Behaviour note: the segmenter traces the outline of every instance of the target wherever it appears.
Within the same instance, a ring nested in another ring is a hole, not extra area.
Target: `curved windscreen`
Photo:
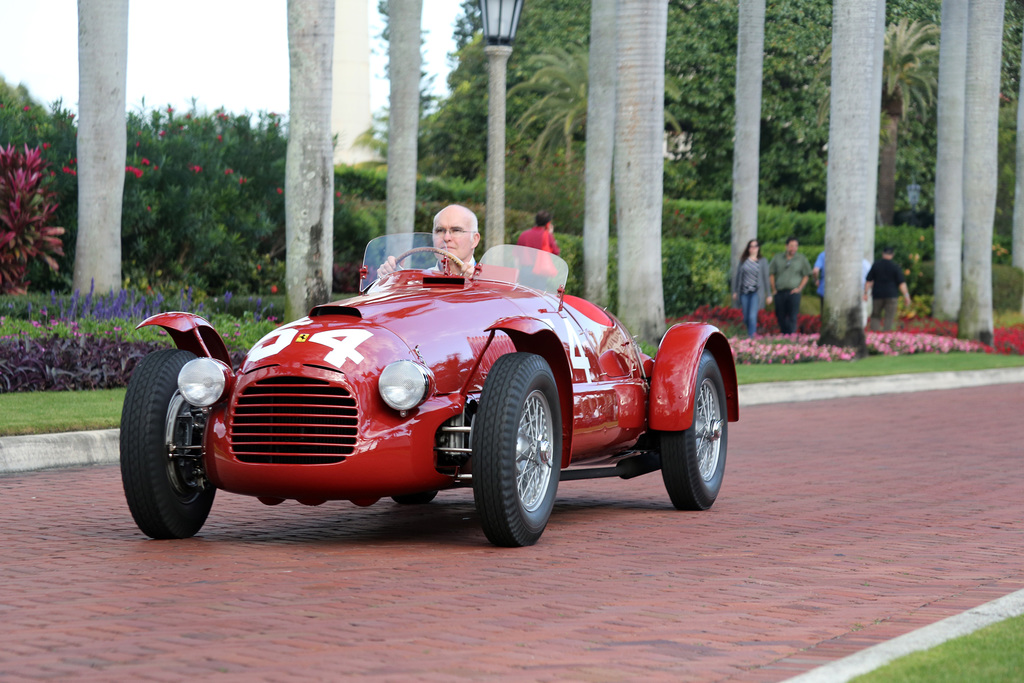
[[[488,250],[480,260],[472,279],[521,285],[556,294],[564,287],[568,276],[568,264],[557,255],[531,248],[515,245],[500,245]],[[369,241],[364,254],[363,265],[367,272],[360,282],[360,291],[363,291],[390,270],[380,268],[391,257],[395,258],[400,268],[425,270],[439,268],[440,257],[436,252],[427,250],[416,251],[434,246],[433,234],[428,233],[403,233],[382,236]]]
[[[434,246],[432,233],[402,233],[381,236],[369,242],[364,253],[363,265],[366,269],[366,274],[360,281],[359,290],[363,291],[378,279],[378,269],[391,257],[400,258],[414,249]],[[411,269],[429,269],[437,266],[438,256],[435,252],[424,251],[411,253],[399,263],[400,267]]]
[[[567,280],[569,267],[567,263],[557,255],[532,248],[515,245],[499,245],[488,250],[480,260],[481,267],[480,278],[521,284],[538,290],[555,293],[564,286]]]

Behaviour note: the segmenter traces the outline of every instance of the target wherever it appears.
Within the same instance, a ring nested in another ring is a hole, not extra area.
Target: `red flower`
[[[190,170],[196,173],[200,173],[202,171],[202,167],[197,165],[194,165],[189,167],[189,171]]]
[[[272,285],[270,289],[271,293],[277,294],[278,289],[276,285]]]
[[[222,141],[222,135],[217,135],[217,141],[220,142]]]
[[[275,189],[279,195],[282,194],[283,194],[283,189],[279,187]]]
[[[126,172],[130,172],[136,176],[136,178],[141,178],[143,174],[143,170],[130,166],[125,167]]]
[[[144,165],[150,165],[150,161],[146,158],[143,158],[141,162]]]
[[[50,148],[50,143],[46,142],[44,142],[43,145],[43,149],[46,150]]]
[[[23,111],[30,111],[31,107],[29,105],[25,105],[23,108]]]
[[[239,180],[239,184],[245,184],[247,181],[248,180],[244,177],[240,177]]]
[[[233,170],[229,168],[224,170],[225,175],[229,175],[233,174]]]

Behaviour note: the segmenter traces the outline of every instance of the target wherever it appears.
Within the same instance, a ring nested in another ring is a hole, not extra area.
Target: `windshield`
[[[481,278],[521,284],[538,290],[555,293],[564,286],[567,280],[569,268],[567,263],[557,255],[531,248],[515,245],[499,245],[488,250],[481,259]]]
[[[526,247],[511,245],[500,245],[488,250],[479,261],[478,272],[474,274],[473,279],[518,284],[554,294],[565,285],[568,275],[568,264],[557,255]],[[424,270],[438,268],[439,255],[433,251],[410,251],[434,246],[433,234],[428,233],[403,233],[382,236],[369,241],[364,254],[363,265],[366,269],[366,275],[360,280],[360,291],[363,291],[378,279],[378,269],[391,256],[399,259],[401,268]]]

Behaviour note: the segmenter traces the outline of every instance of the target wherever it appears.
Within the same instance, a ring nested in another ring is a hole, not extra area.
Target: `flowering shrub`
[[[26,292],[25,276],[28,265],[34,259],[41,259],[53,270],[59,269],[55,256],[63,255],[63,246],[60,237],[64,232],[63,228],[50,225],[57,206],[52,201],[55,195],[46,182],[46,163],[39,148],[31,149],[25,144],[23,152],[9,145],[5,148],[0,147],[0,294],[21,294]]]
[[[683,320],[708,322],[717,326],[730,337],[735,361],[740,364],[762,364],[852,360],[854,355],[843,348],[819,345],[817,332],[821,325],[818,316],[801,316],[801,333],[785,336],[778,335],[774,319],[762,311],[759,320],[759,329],[767,329],[767,333],[750,339],[746,338],[740,310],[732,308],[702,307]],[[957,323],[921,318],[908,322],[906,330],[895,332],[866,331],[866,346],[870,355],[906,355],[920,353],[978,352],[985,353],[1024,354],[1024,325],[996,328],[994,345],[990,347],[975,341],[957,339]]]

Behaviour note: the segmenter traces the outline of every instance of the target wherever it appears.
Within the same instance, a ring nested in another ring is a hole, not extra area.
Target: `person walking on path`
[[[868,301],[869,296],[873,297],[870,325],[872,330],[877,331],[881,328],[887,331],[893,330],[898,307],[898,297],[902,294],[906,304],[911,306],[911,300],[901,267],[893,261],[894,247],[886,246],[882,253],[882,259],[875,261],[867,275],[864,287],[864,301]]]
[[[758,313],[774,300],[770,293],[768,261],[760,255],[759,242],[755,239],[749,241],[733,274],[731,286],[733,302],[740,305],[749,338],[756,335]]]
[[[555,239],[551,213],[545,210],[537,211],[535,219],[535,226],[524,231],[520,235],[517,241],[517,245],[529,247],[558,255],[560,254],[560,250]]]
[[[769,275],[771,291],[775,298],[775,310],[781,335],[795,334],[797,327],[797,317],[799,312],[802,290],[807,283],[812,270],[809,260],[797,251],[799,245],[796,236],[791,236],[787,239],[785,252],[774,255],[769,267]]]

